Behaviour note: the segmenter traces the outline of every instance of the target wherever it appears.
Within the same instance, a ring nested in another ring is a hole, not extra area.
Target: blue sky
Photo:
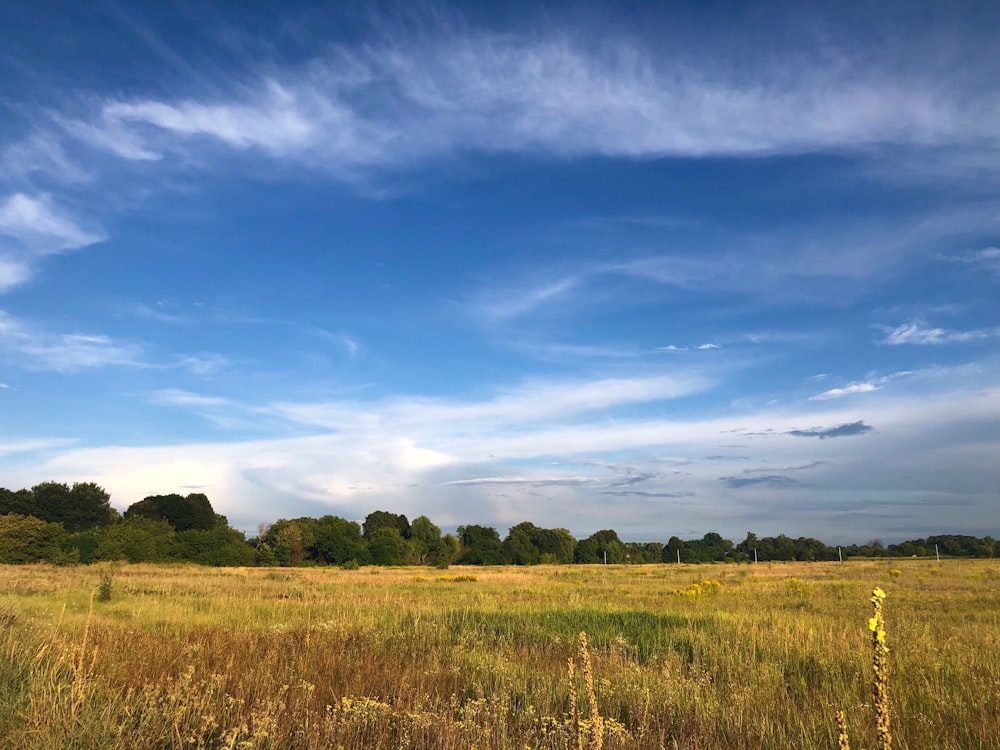
[[[933,533],[1000,534],[1000,46],[1000,7],[993,3],[780,4],[672,3],[661,7],[540,4],[304,5],[108,3],[6,3],[0,15],[0,484],[14,489],[47,480],[99,482],[121,509],[149,494],[203,490],[238,529],[285,517],[331,513],[359,520],[376,508],[429,517],[446,529],[463,523],[560,525],[581,536],[612,527],[627,539],[791,534],[838,542],[906,539]]]

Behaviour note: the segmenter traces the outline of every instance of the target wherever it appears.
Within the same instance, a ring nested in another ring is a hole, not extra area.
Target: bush
[[[0,564],[16,564],[42,562],[63,564],[76,561],[77,556],[67,552],[62,548],[68,536],[60,523],[49,523],[33,517],[14,514],[0,516]]]

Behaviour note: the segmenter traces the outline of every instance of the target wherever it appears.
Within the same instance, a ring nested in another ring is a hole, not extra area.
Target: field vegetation
[[[872,688],[872,588],[884,589],[884,657],[893,748],[1000,748],[1000,563],[990,560],[899,560],[715,565],[599,565],[451,568],[208,568],[182,565],[0,566],[0,746],[5,750],[211,748],[478,748],[837,748],[839,710],[854,748],[881,746]]]

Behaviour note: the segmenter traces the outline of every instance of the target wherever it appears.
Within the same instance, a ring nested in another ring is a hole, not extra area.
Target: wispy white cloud
[[[500,343],[507,348],[526,353],[535,358],[547,361],[565,362],[569,360],[594,360],[598,361],[631,360],[639,358],[643,352],[636,346],[621,342],[613,342],[609,344],[584,344],[540,341],[519,337],[501,340]]]
[[[39,127],[24,140],[5,144],[0,150],[0,167],[8,182],[30,185],[37,175],[46,175],[53,178],[60,184],[79,184],[92,179],[93,175],[89,170],[80,164],[63,142],[64,138],[61,129],[46,128],[47,123],[39,123]]]
[[[84,247],[106,239],[105,235],[97,229],[86,228],[66,211],[58,206],[46,195],[32,197],[23,193],[14,193],[0,203],[0,293],[26,282],[33,274],[38,257]]]
[[[814,396],[810,397],[809,400],[814,401],[828,400],[863,393],[869,393],[877,390],[881,387],[871,382],[862,382],[860,383],[853,383],[842,388],[838,388],[830,389]]]
[[[380,423],[410,428],[421,425],[461,422],[487,424],[543,423],[551,419],[566,419],[639,403],[650,403],[675,399],[708,389],[715,383],[711,378],[695,373],[627,378],[609,378],[586,381],[563,381],[530,383],[509,389],[488,400],[462,402],[415,398],[400,399],[381,404],[378,410]],[[271,415],[299,423],[336,429],[347,429],[357,418],[357,410],[350,404],[273,403],[266,408]]]
[[[223,370],[229,366],[230,360],[226,357],[220,354],[203,354],[199,355],[183,354],[178,356],[172,366],[185,369],[196,375],[208,375],[215,374]]]
[[[174,312],[169,312],[169,307],[162,303],[158,303],[154,306],[142,303],[135,303],[122,307],[124,313],[148,320],[164,323],[179,324],[191,323],[191,318]]]
[[[21,192],[8,197],[0,206],[0,235],[7,235],[33,254],[42,255],[83,247],[105,239],[105,235],[97,230],[84,228],[65,211],[57,206],[46,196],[31,197]]]
[[[674,344],[670,344],[665,346],[656,347],[656,351],[676,352],[680,352],[692,350],[697,351],[706,351],[717,350],[722,348],[720,345],[712,343],[705,343],[689,347],[687,346],[678,346]]]
[[[238,402],[228,398],[202,395],[181,389],[172,388],[159,390],[151,394],[151,399],[153,403],[170,406],[203,408],[208,407],[213,408],[224,407],[229,408],[238,406]]]
[[[549,486],[576,486],[603,485],[608,481],[593,477],[571,476],[546,477],[544,476],[532,478],[520,476],[510,477],[476,477],[468,479],[454,480],[442,483],[447,486],[481,486],[485,485],[542,487]]]
[[[26,453],[34,453],[44,451],[62,449],[64,450],[77,441],[66,438],[27,438],[29,439],[11,441],[0,443],[0,457],[12,456],[17,454]]]
[[[0,443],[0,456],[8,456],[17,454],[38,452],[53,449],[64,449],[71,445],[76,441],[70,439],[62,438],[49,438],[43,439],[32,438],[28,439]]]
[[[698,45],[653,46],[622,33],[597,46],[583,32],[500,34],[459,24],[442,24],[438,33],[420,37],[394,30],[356,46],[340,45],[302,64],[291,66],[269,61],[248,61],[245,73],[178,95],[116,97],[94,92],[72,98],[24,143],[6,145],[3,158],[25,179],[38,172],[65,181],[112,179],[116,168],[96,154],[164,172],[210,167],[234,153],[268,156],[274,168],[370,185],[385,175],[474,153],[515,153],[556,157],[612,156],[646,158],[876,150],[885,145],[948,146],[973,150],[1000,137],[1000,97],[990,89],[973,96],[936,71],[874,59],[865,48],[837,50],[838,65],[830,65],[829,50],[810,58],[797,47],[751,56],[735,67],[707,57]],[[840,235],[836,254],[791,236],[796,253],[777,252],[749,263],[739,249],[707,259],[670,254],[633,258],[605,271],[686,287],[700,285],[745,290],[780,287],[787,277],[852,279],[877,273],[901,253],[879,237],[878,252]],[[104,239],[103,231],[82,225],[47,199],[18,194],[6,208],[18,226],[18,239],[50,252],[82,246]],[[514,318],[581,289],[587,277],[571,275],[483,299],[482,314],[497,319]],[[0,283],[23,283],[23,267],[0,272]],[[909,236],[896,243],[908,248]]]
[[[697,290],[712,289],[758,296],[764,294],[782,301],[798,299],[835,304],[846,294],[855,294],[864,282],[879,282],[903,261],[918,262],[933,258],[941,244],[968,233],[995,231],[1000,225],[995,205],[984,207],[953,209],[949,208],[901,221],[892,218],[851,219],[826,226],[814,221],[808,226],[785,225],[780,228],[751,234],[735,234],[714,230],[687,240],[694,247],[711,246],[714,252],[668,252],[642,255],[600,268],[596,272],[622,275],[666,286]]]
[[[341,45],[297,68],[262,62],[240,79],[213,82],[214,95],[107,99],[97,114],[57,117],[67,135],[126,160],[151,160],[177,150],[218,147],[310,162],[349,179],[360,170],[395,168],[468,151],[647,157],[799,153],[825,149],[853,151],[887,144],[932,145],[976,144],[996,138],[1000,95],[966,96],[955,80],[915,66],[900,68],[858,49],[838,49],[836,66],[822,53],[811,58],[791,49],[742,56],[740,67],[697,53],[697,45],[654,46],[620,33],[598,47],[571,31],[536,34],[502,34],[453,24],[422,38],[393,32],[358,46]]]
[[[580,286],[582,279],[578,276],[567,276],[535,285],[531,283],[498,289],[491,286],[474,305],[487,319],[500,320],[514,318],[535,310],[543,305],[559,301]]]
[[[866,380],[852,383],[842,387],[830,389],[810,397],[809,401],[824,401],[853,395],[870,393],[880,390],[887,385],[896,381],[903,379],[926,377],[935,375],[936,369],[896,371],[885,375],[878,376],[872,375]],[[831,377],[828,375],[811,376],[809,379],[818,381]]]
[[[962,263],[970,265],[974,267],[978,270],[984,270],[1000,278],[1000,247],[990,246],[977,250],[951,255],[945,255],[941,257],[945,260]]]
[[[0,310],[0,357],[13,365],[29,370],[71,373],[108,367],[123,367],[164,370],[185,370],[197,376],[215,375],[230,365],[229,357],[216,353],[180,353],[159,361],[148,353],[141,342],[119,339],[100,333],[70,332],[54,332],[34,323],[25,321]]]
[[[23,283],[29,279],[31,275],[31,270],[25,263],[0,256],[0,293]]]
[[[69,333],[52,333],[26,324],[0,310],[0,356],[30,370],[51,371],[67,373],[112,366],[144,367],[141,347],[131,342],[115,340],[103,334]]]
[[[351,358],[355,357],[362,351],[362,345],[358,338],[347,333],[334,333],[322,328],[315,326],[306,326],[305,330],[310,334],[318,337],[333,344],[339,348]],[[296,327],[300,327],[296,324],[290,323],[286,325]]]
[[[666,299],[678,289],[700,294],[726,294],[756,306],[798,304],[846,306],[864,290],[880,286],[904,265],[920,265],[935,259],[941,246],[966,233],[993,231],[1000,227],[1000,214],[994,205],[969,209],[944,209],[909,218],[847,218],[834,225],[785,226],[750,234],[733,232],[717,227],[693,230],[666,252],[641,252],[614,262],[584,258],[575,263],[571,273],[559,268],[532,268],[521,277],[490,279],[468,295],[468,306],[482,316],[499,323],[516,317],[567,309],[591,312],[606,306],[619,308],[659,299]],[[690,348],[710,349],[720,341],[693,345],[670,344],[659,348],[663,351],[680,351]],[[746,336],[756,343],[787,334],[761,332]],[[664,239],[656,235],[648,240],[659,245]],[[578,241],[586,247],[589,238],[581,236]]]
[[[93,122],[87,122],[56,115],[55,121],[68,135],[99,151],[105,151],[122,159],[138,161],[158,161],[161,155],[145,147],[141,135],[120,122],[112,115],[105,111],[102,116]],[[65,174],[68,161],[64,158],[55,165],[59,174]]]
[[[124,132],[133,136],[133,144],[141,141],[129,125],[149,126],[183,137],[203,137],[217,140],[236,149],[257,148],[278,156],[315,144],[321,131],[329,134],[340,117],[333,109],[334,101],[297,95],[273,80],[264,80],[246,101],[210,103],[191,101],[168,103],[153,100],[108,103],[102,110],[102,119],[114,128],[116,133]],[[141,159],[156,158],[156,152],[139,145],[132,145],[127,154],[116,150],[119,156]],[[94,136],[99,132],[92,125],[89,131],[93,143],[99,143]]]
[[[886,329],[886,336],[882,343],[890,345],[940,345],[954,343],[960,343],[991,338],[1000,336],[1000,328],[986,328],[961,331],[936,327],[929,327],[919,321],[912,321],[890,329]]]

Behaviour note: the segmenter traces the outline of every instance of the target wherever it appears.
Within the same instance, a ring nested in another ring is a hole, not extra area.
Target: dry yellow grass
[[[0,748],[14,750],[156,748],[573,748],[580,736],[592,744],[596,725],[605,748],[836,748],[839,728],[830,718],[841,707],[856,747],[878,747],[872,702],[868,599],[874,584],[887,590],[886,615],[892,630],[892,723],[894,748],[1000,748],[1000,565],[993,561],[893,561],[893,575],[887,563],[497,568],[471,569],[207,569],[191,567],[125,566],[114,572],[111,601],[96,601],[99,572],[89,568],[0,567],[6,585],[0,598]],[[670,596],[706,579],[719,581],[715,595]],[[573,658],[581,681],[575,721],[566,664]],[[587,632],[586,663],[578,638]]]

